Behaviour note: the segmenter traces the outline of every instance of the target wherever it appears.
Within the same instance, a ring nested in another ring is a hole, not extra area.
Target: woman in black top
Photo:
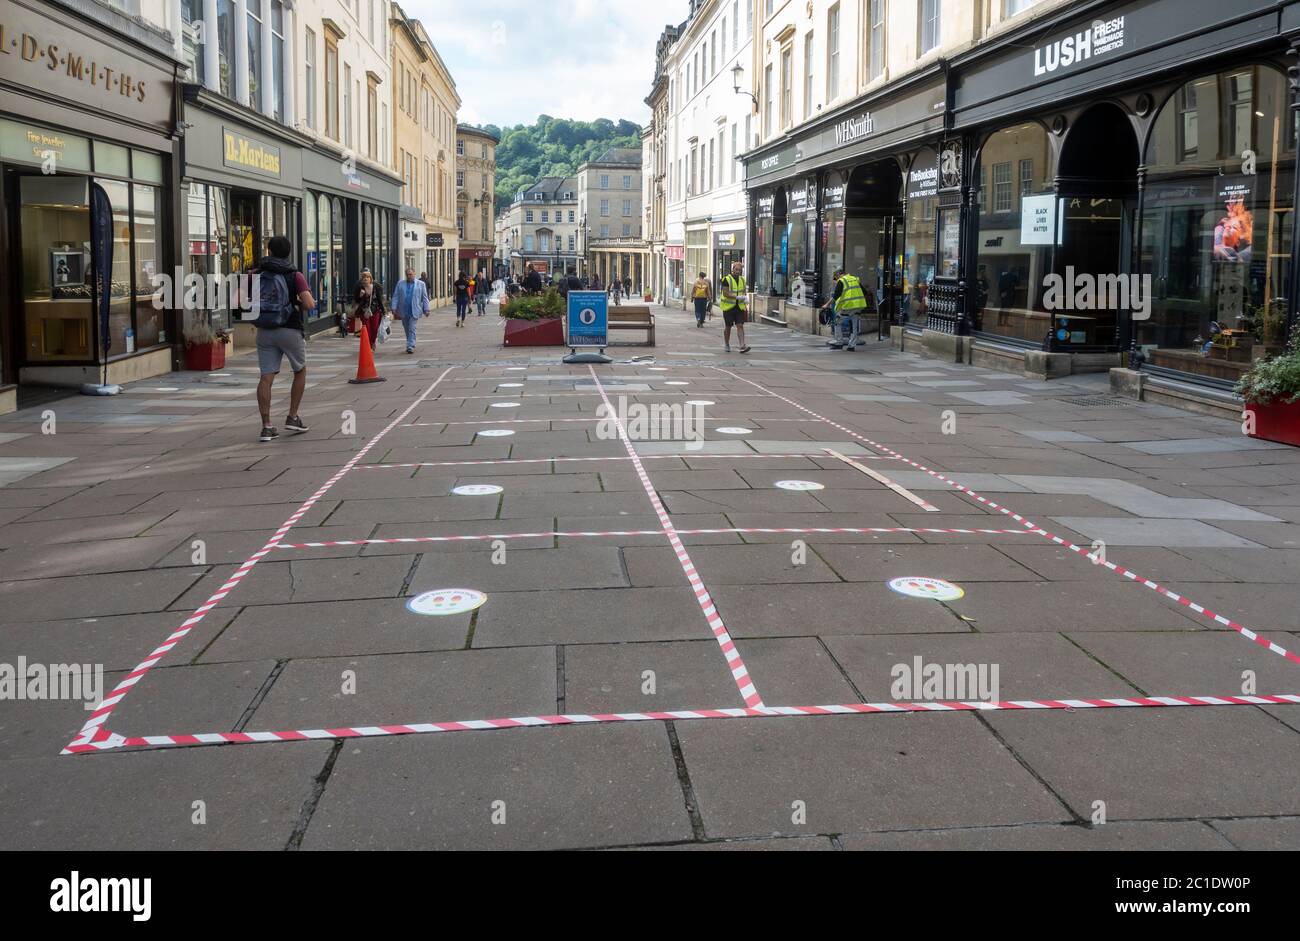
[[[354,295],[354,316],[366,326],[369,342],[373,351],[385,312],[383,291],[375,284],[372,274],[364,270]]]

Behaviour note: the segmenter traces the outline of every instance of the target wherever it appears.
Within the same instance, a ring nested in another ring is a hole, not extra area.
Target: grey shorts
[[[259,366],[262,375],[275,374],[280,372],[282,358],[287,357],[292,373],[298,373],[305,368],[306,339],[303,333],[296,329],[283,327],[275,329],[258,328],[256,342]]]

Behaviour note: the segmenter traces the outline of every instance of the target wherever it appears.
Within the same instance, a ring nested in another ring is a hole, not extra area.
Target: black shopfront
[[[304,194],[303,198],[305,273],[318,304],[307,329],[318,331],[338,326],[351,307],[352,293],[365,267],[387,294],[400,278],[399,212],[401,205],[401,181],[398,177],[359,165],[355,158],[327,149],[321,143],[303,153]]]
[[[16,406],[16,385],[72,386],[99,381],[105,362],[111,383],[170,372],[178,330],[174,313],[156,297],[156,276],[171,274],[175,260],[176,88],[179,67],[168,38],[108,8],[15,0],[0,13],[0,412]],[[99,249],[92,250],[92,232],[104,234]],[[107,309],[106,332],[97,311]]]
[[[751,210],[750,283],[769,306],[779,298],[787,316],[811,321],[813,309],[827,299],[833,289],[833,272],[840,267],[859,277],[880,303],[882,326],[925,316],[936,278],[947,277],[955,287],[957,249],[942,242],[959,232],[960,216],[941,206],[940,154],[944,147],[945,75],[941,67],[933,67],[824,117],[792,137],[776,141],[745,159]]]
[[[1086,354],[1118,366],[1132,356],[1152,373],[1229,387],[1256,358],[1278,351],[1295,319],[1296,92],[1286,74],[1297,62],[1300,3],[1268,0],[1109,0],[1074,5],[997,36],[966,53],[853,103],[792,136],[772,142],[745,159],[751,210],[750,280],[759,294],[784,299],[786,310],[827,297],[832,269],[842,265],[878,292],[884,318],[907,331],[964,335],[999,350]]]
[[[1144,0],[1085,4],[1006,36],[952,63],[951,126],[963,135],[970,155],[966,180],[969,223],[964,234],[964,289],[958,329],[997,344],[1068,353],[1115,353],[1159,374],[1229,387],[1256,358],[1279,350],[1295,317],[1295,201],[1296,111],[1287,69],[1295,65],[1300,6],[1266,0]]]
[[[303,193],[302,152],[310,140],[198,85],[185,85],[186,102],[182,191],[186,274],[202,275],[215,285],[230,285],[227,277],[249,271],[268,253],[267,242],[274,236],[287,236],[293,246],[295,263],[304,266],[301,217]],[[184,322],[187,332],[201,332],[205,326],[230,328],[239,324],[238,312],[232,313],[230,291],[217,289],[197,298],[193,293],[185,298]]]

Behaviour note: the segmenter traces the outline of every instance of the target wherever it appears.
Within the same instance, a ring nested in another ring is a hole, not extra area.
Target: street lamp
[[[733,89],[736,94],[744,94],[750,97],[753,102],[753,109],[756,114],[759,108],[757,97],[753,93],[741,88],[741,84],[744,72],[743,67],[738,63],[732,68],[733,84]]]

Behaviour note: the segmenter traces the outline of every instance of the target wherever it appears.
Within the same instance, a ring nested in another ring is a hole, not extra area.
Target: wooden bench
[[[608,330],[645,330],[647,338],[643,345],[650,346],[655,346],[655,318],[647,305],[620,305],[616,306],[611,304],[608,308]]]

